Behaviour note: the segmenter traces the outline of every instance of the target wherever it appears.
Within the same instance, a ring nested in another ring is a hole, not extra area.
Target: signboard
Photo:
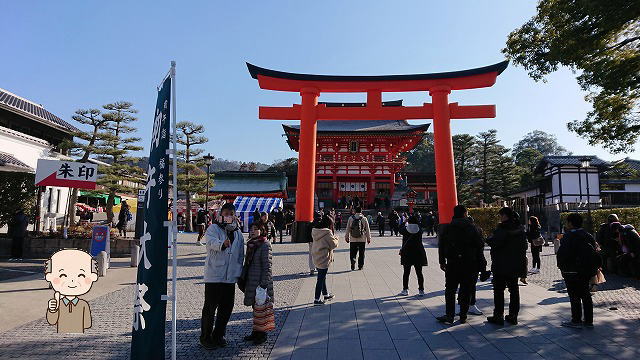
[[[35,180],[36,186],[50,186],[63,187],[95,190],[98,172],[98,164],[77,162],[72,161],[56,160],[38,159]]]
[[[134,289],[133,320],[131,351],[131,360],[147,359],[152,360],[165,358],[166,300],[162,298],[167,294],[167,276],[168,254],[167,250],[168,228],[164,225],[168,215],[169,175],[169,154],[170,124],[171,96],[172,81],[171,77],[167,77],[158,91],[150,148],[144,204],[143,229],[140,239],[140,250],[136,284]]]
[[[142,190],[138,190],[137,203],[136,213],[135,226],[135,238],[138,239],[143,235],[144,218],[145,196],[145,189],[140,189]]]
[[[101,251],[105,251],[110,256],[110,230],[109,226],[97,225],[93,226],[90,253],[94,257],[98,255]]]

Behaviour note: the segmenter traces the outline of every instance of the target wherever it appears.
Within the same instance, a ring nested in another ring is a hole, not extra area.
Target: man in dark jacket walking
[[[24,213],[23,209],[19,209],[15,214],[10,224],[9,229],[9,234],[12,238],[11,255],[10,261],[17,260],[21,260],[23,256],[23,246],[24,240],[27,234],[28,221],[28,217]]]
[[[391,235],[392,236],[398,236],[399,232],[399,220],[400,218],[396,210],[393,210],[388,216],[389,224]]]
[[[562,323],[563,326],[577,328],[584,327],[593,327],[593,305],[589,285],[590,278],[595,274],[598,267],[599,260],[595,251],[595,241],[591,234],[587,232],[582,228],[583,220],[581,216],[575,212],[567,216],[564,233],[557,254],[557,264],[561,272],[565,282],[571,305],[572,321]],[[584,307],[584,324],[582,321],[582,311]]]
[[[384,236],[385,230],[385,219],[381,212],[378,212],[377,218],[376,219],[376,223],[378,227],[379,232],[379,236]]]
[[[484,270],[486,266],[486,260],[483,253],[484,244],[481,233],[469,218],[466,207],[458,204],[454,209],[454,213],[451,223],[445,227],[440,237],[438,246],[440,267],[445,273],[445,289],[446,315],[437,318],[438,321],[452,325],[455,313],[455,296],[459,286],[460,322],[465,323],[467,318],[472,288],[479,272]]]
[[[528,245],[524,228],[518,221],[518,215],[511,208],[505,207],[498,212],[501,222],[490,237],[486,241],[491,248],[490,252],[492,261],[491,269],[493,273],[494,303],[494,315],[488,318],[488,322],[503,326],[505,320],[513,325],[517,325],[517,318],[520,306],[518,279],[527,275],[527,263],[526,252]],[[504,318],[504,288],[508,288],[510,295],[509,314]]]

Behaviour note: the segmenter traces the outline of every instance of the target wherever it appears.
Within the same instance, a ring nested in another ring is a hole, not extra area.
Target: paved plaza
[[[640,334],[638,307],[640,303],[639,281],[610,277],[610,283],[594,296],[596,329],[590,330],[565,329],[558,325],[569,317],[568,299],[556,269],[551,247],[545,249],[542,274],[529,276],[530,285],[521,287],[522,308],[520,325],[501,328],[487,323],[484,316],[470,316],[468,324],[440,325],[434,318],[444,313],[444,277],[437,264],[437,249],[431,245],[433,239],[425,238],[430,265],[425,269],[426,297],[418,298],[415,276],[411,277],[409,297],[396,296],[401,289],[401,269],[398,253],[400,239],[395,237],[375,238],[367,250],[364,271],[349,271],[348,246],[342,240],[336,252],[336,260],[328,278],[328,287],[337,297],[326,306],[312,306],[315,278],[298,275],[307,269],[307,244],[274,244],[274,270],[277,330],[269,334],[268,341],[260,346],[248,345],[241,340],[251,329],[251,310],[242,305],[241,292],[236,292],[236,306],[227,333],[229,347],[212,351],[203,350],[198,343],[203,293],[202,272],[205,248],[196,246],[194,234],[181,234],[179,258],[178,358],[185,359],[514,359],[639,359],[640,355],[637,339]],[[106,278],[101,278],[92,292],[108,285],[113,289],[90,300],[95,325],[83,335],[57,335],[40,314],[0,331],[0,359],[128,359],[132,318],[134,269],[123,269],[128,280],[109,280],[118,270],[110,270]],[[29,278],[28,286],[18,292],[24,297],[25,314],[30,314],[27,308],[40,307],[43,315],[50,292],[43,280]],[[492,304],[490,283],[478,283],[478,305],[486,314],[491,314]],[[0,281],[0,304],[3,297],[25,277]],[[167,341],[171,321],[167,318]],[[0,314],[5,323],[4,309]]]

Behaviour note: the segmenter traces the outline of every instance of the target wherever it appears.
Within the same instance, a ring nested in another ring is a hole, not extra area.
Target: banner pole
[[[176,225],[177,217],[177,192],[178,187],[177,178],[177,138],[176,115],[176,86],[175,81],[176,69],[176,62],[171,60],[171,90],[172,104],[171,108],[172,112],[171,116],[173,131],[172,141],[173,143],[173,160],[172,162],[173,180],[172,224],[171,228],[172,244],[172,325],[172,359],[176,360],[176,340],[177,336],[176,332],[177,316],[177,293],[176,289],[177,273],[177,229]]]

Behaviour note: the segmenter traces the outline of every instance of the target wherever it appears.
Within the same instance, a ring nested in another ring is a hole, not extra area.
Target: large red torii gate
[[[436,163],[436,180],[440,224],[448,223],[452,217],[453,209],[457,202],[453,149],[449,119],[487,118],[495,118],[495,105],[460,106],[456,103],[448,103],[448,96],[452,90],[462,90],[492,86],[496,81],[497,76],[503,72],[508,65],[508,60],[486,67],[450,72],[407,75],[363,76],[343,76],[300,74],[277,71],[263,68],[247,63],[248,70],[253,78],[258,80],[260,88],[269,90],[299,92],[302,99],[301,104],[295,104],[291,107],[259,107],[259,119],[284,120],[300,120],[299,151],[296,202],[296,226],[293,240],[306,242],[309,235],[313,212],[315,182],[316,138],[317,120],[390,120],[433,119],[435,159]],[[368,94],[366,107],[355,108],[339,107],[328,107],[317,102],[321,92],[358,92]],[[432,98],[433,103],[425,103],[421,106],[382,107],[382,92],[407,92],[409,91],[428,91]]]

